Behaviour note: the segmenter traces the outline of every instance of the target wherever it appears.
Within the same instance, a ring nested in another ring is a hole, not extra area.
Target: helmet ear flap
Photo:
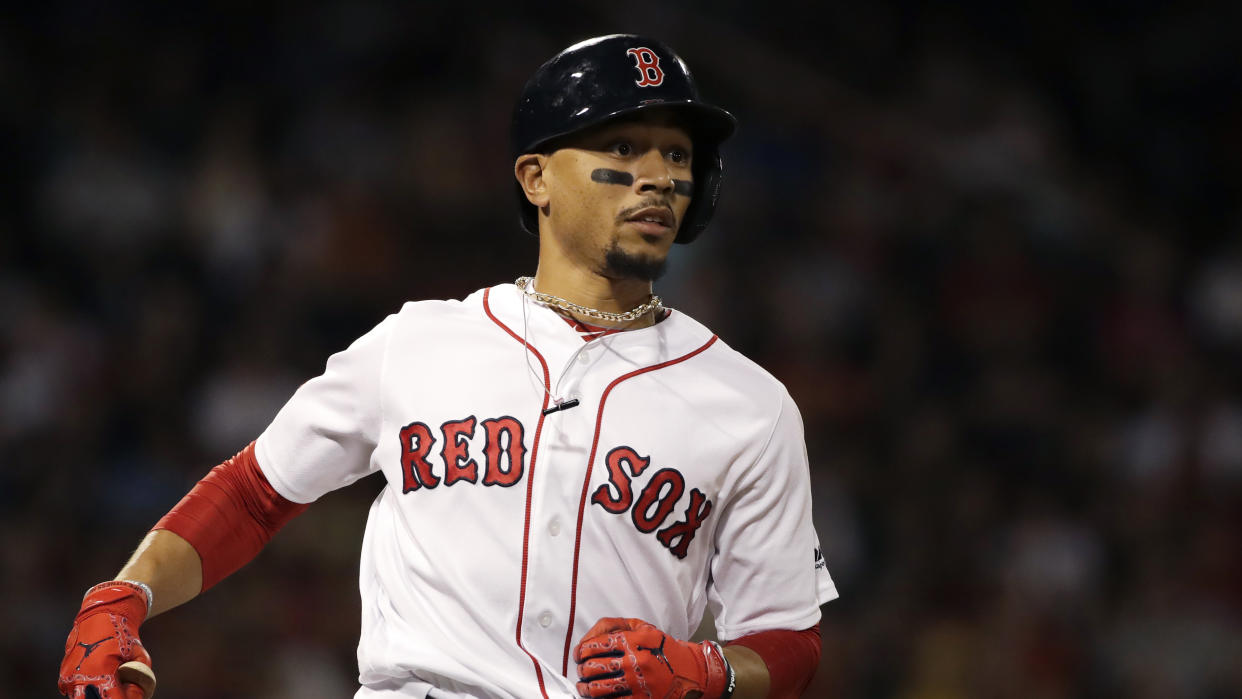
[[[687,244],[693,241],[708,225],[713,215],[719,197],[723,174],[723,162],[717,150],[713,148],[710,152],[699,154],[697,162],[707,161],[706,165],[695,168],[695,180],[693,190],[693,197],[674,243]]]

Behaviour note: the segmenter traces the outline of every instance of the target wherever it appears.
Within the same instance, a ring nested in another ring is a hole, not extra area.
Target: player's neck
[[[646,302],[652,294],[652,282],[635,279],[613,279],[576,267],[541,264],[535,274],[534,289],[542,293],[549,294],[588,308],[611,313],[624,313]],[[650,326],[654,323],[653,314],[649,313],[634,321],[624,324],[625,328],[633,329]],[[574,313],[568,313],[580,321],[596,325],[609,325],[596,319]]]

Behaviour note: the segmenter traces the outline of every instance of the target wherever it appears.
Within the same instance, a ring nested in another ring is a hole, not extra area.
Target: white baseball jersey
[[[770,629],[805,629],[819,621],[819,606],[838,595],[820,555],[811,517],[809,474],[800,415],[783,385],[691,318],[675,311],[653,327],[613,333],[586,342],[561,316],[528,298],[512,284],[501,284],[460,300],[411,302],[329,361],[324,373],[301,387],[257,441],[256,459],[277,493],[303,504],[380,470],[388,481],[371,507],[361,557],[362,632],[358,652],[362,697],[575,697],[576,673],[571,649],[600,617],[638,617],[683,640],[691,635],[710,606],[722,640]]]

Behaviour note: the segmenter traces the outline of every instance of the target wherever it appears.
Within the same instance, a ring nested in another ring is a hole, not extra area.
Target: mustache
[[[667,210],[676,217],[671,202],[667,199],[649,199],[643,201],[636,205],[622,210],[618,215],[618,220],[624,220],[640,211],[651,208],[662,208]]]

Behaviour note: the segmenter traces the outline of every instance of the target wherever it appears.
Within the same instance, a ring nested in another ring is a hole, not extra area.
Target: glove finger
[[[615,631],[632,629],[632,623],[636,621],[631,619],[611,617],[605,617],[598,620],[582,637],[584,640],[589,637],[603,635]]]
[[[84,691],[84,695],[85,699],[102,699],[101,695],[98,689],[93,685],[88,685]]]
[[[613,632],[608,634],[585,638],[579,643],[574,652],[574,661],[580,663],[589,658],[602,657],[618,657],[624,654],[624,647],[621,635],[622,632]]]
[[[600,639],[617,630],[627,628],[627,620],[619,618],[600,618],[582,637],[574,649],[574,656],[575,662],[580,662],[585,658],[597,654],[601,649],[596,645]]]
[[[618,678],[588,682],[578,682],[576,686],[579,696],[592,699],[610,699],[616,697],[627,697],[632,696],[632,692],[624,677]]]
[[[619,657],[601,658],[590,659],[577,666],[579,679],[589,681],[621,676],[623,672],[623,660]]]
[[[654,632],[662,635],[664,633],[660,628],[653,624],[640,619],[630,619],[625,630],[633,632]]]
[[[130,683],[122,683],[121,687],[124,695],[124,699],[146,699],[147,695],[143,688],[136,684]]]

